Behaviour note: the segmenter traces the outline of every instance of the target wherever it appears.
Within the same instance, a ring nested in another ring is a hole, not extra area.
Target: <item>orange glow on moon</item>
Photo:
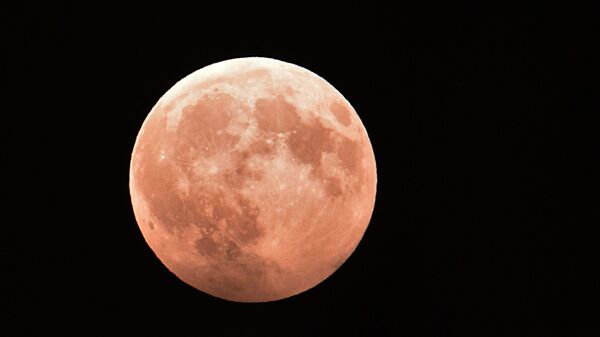
[[[377,180],[374,154],[366,131],[356,112],[338,91],[317,75],[296,65],[272,59],[254,57],[228,60],[204,67],[179,81],[153,107],[139,131],[132,154],[130,170],[130,191],[135,217],[146,241],[165,266],[182,280],[201,291],[226,300],[242,302],[262,302],[282,299],[310,289],[331,275],[354,251],[368,226],[374,207]]]

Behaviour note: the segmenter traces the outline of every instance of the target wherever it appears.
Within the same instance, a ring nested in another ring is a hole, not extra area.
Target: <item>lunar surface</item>
[[[136,220],[146,241],[163,264],[180,279],[201,291],[226,300],[241,302],[265,302],[285,298],[310,289],[331,275],[354,251],[368,226],[373,210],[376,191],[376,167],[374,154],[366,131],[357,113],[339,92],[319,76],[301,67],[273,59],[252,57],[228,60],[207,66],[185,77],[164,94],[149,113],[140,130],[133,149],[130,170],[130,192]]]

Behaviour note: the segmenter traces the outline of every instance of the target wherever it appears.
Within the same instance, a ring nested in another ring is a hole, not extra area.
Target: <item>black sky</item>
[[[477,3],[419,7],[373,1],[348,1],[340,7],[281,2],[274,6],[263,2],[227,3],[135,1],[128,4],[52,3],[41,6],[30,3],[2,4],[2,77],[4,84],[2,166],[6,169],[3,193],[9,203],[2,241],[5,316],[1,318],[5,336],[38,335],[43,332],[94,336],[146,335],[171,336],[598,336],[599,249],[590,212],[599,207],[591,196],[592,161],[599,156],[589,116],[598,109],[592,105],[592,85],[598,78],[590,69],[595,60],[589,52],[599,36],[589,8],[483,6]],[[355,253],[332,277],[306,293],[274,303],[246,305],[219,300],[189,287],[167,271],[143,240],[134,219],[128,192],[129,160],[135,137],[146,115],[161,95],[182,77],[206,65],[226,59],[247,56],[266,56],[297,64],[323,76],[352,103],[369,132],[378,164],[378,196],[371,224]]]

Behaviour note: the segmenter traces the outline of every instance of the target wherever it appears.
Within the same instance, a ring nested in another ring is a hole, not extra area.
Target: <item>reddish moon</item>
[[[179,81],[161,97],[145,119],[135,141],[130,166],[130,192],[135,216],[144,238],[161,262],[181,280],[201,291],[223,299],[239,302],[264,302],[278,300],[301,293],[319,284],[339,268],[355,250],[369,223],[374,207],[377,180],[375,157],[365,128],[353,107],[334,87],[317,75],[299,66],[268,58],[251,57],[227,60],[204,67]]]

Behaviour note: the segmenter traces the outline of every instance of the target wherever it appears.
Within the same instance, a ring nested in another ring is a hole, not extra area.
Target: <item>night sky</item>
[[[223,1],[133,1],[127,4],[50,2],[45,5],[4,3],[0,9],[3,84],[2,135],[3,198],[9,215],[2,222],[1,247],[4,315],[0,319],[1,336],[53,335],[114,336],[598,336],[599,245],[591,212],[598,214],[590,177],[598,172],[591,163],[599,156],[592,129],[592,86],[599,78],[590,71],[596,60],[589,52],[599,37],[590,8],[485,6],[475,3],[411,6],[373,1],[348,1],[339,7],[279,1],[275,6],[251,0],[242,5]],[[152,106],[175,82],[203,66],[226,59],[248,56],[270,57],[300,65],[322,76],[342,93],[354,107],[368,131],[377,160],[378,188],[373,218],[358,248],[342,267],[327,280],[305,293],[273,303],[241,304],[214,298],[185,284],[164,267],[145,242],[135,222],[128,189],[129,160],[137,132]]]

